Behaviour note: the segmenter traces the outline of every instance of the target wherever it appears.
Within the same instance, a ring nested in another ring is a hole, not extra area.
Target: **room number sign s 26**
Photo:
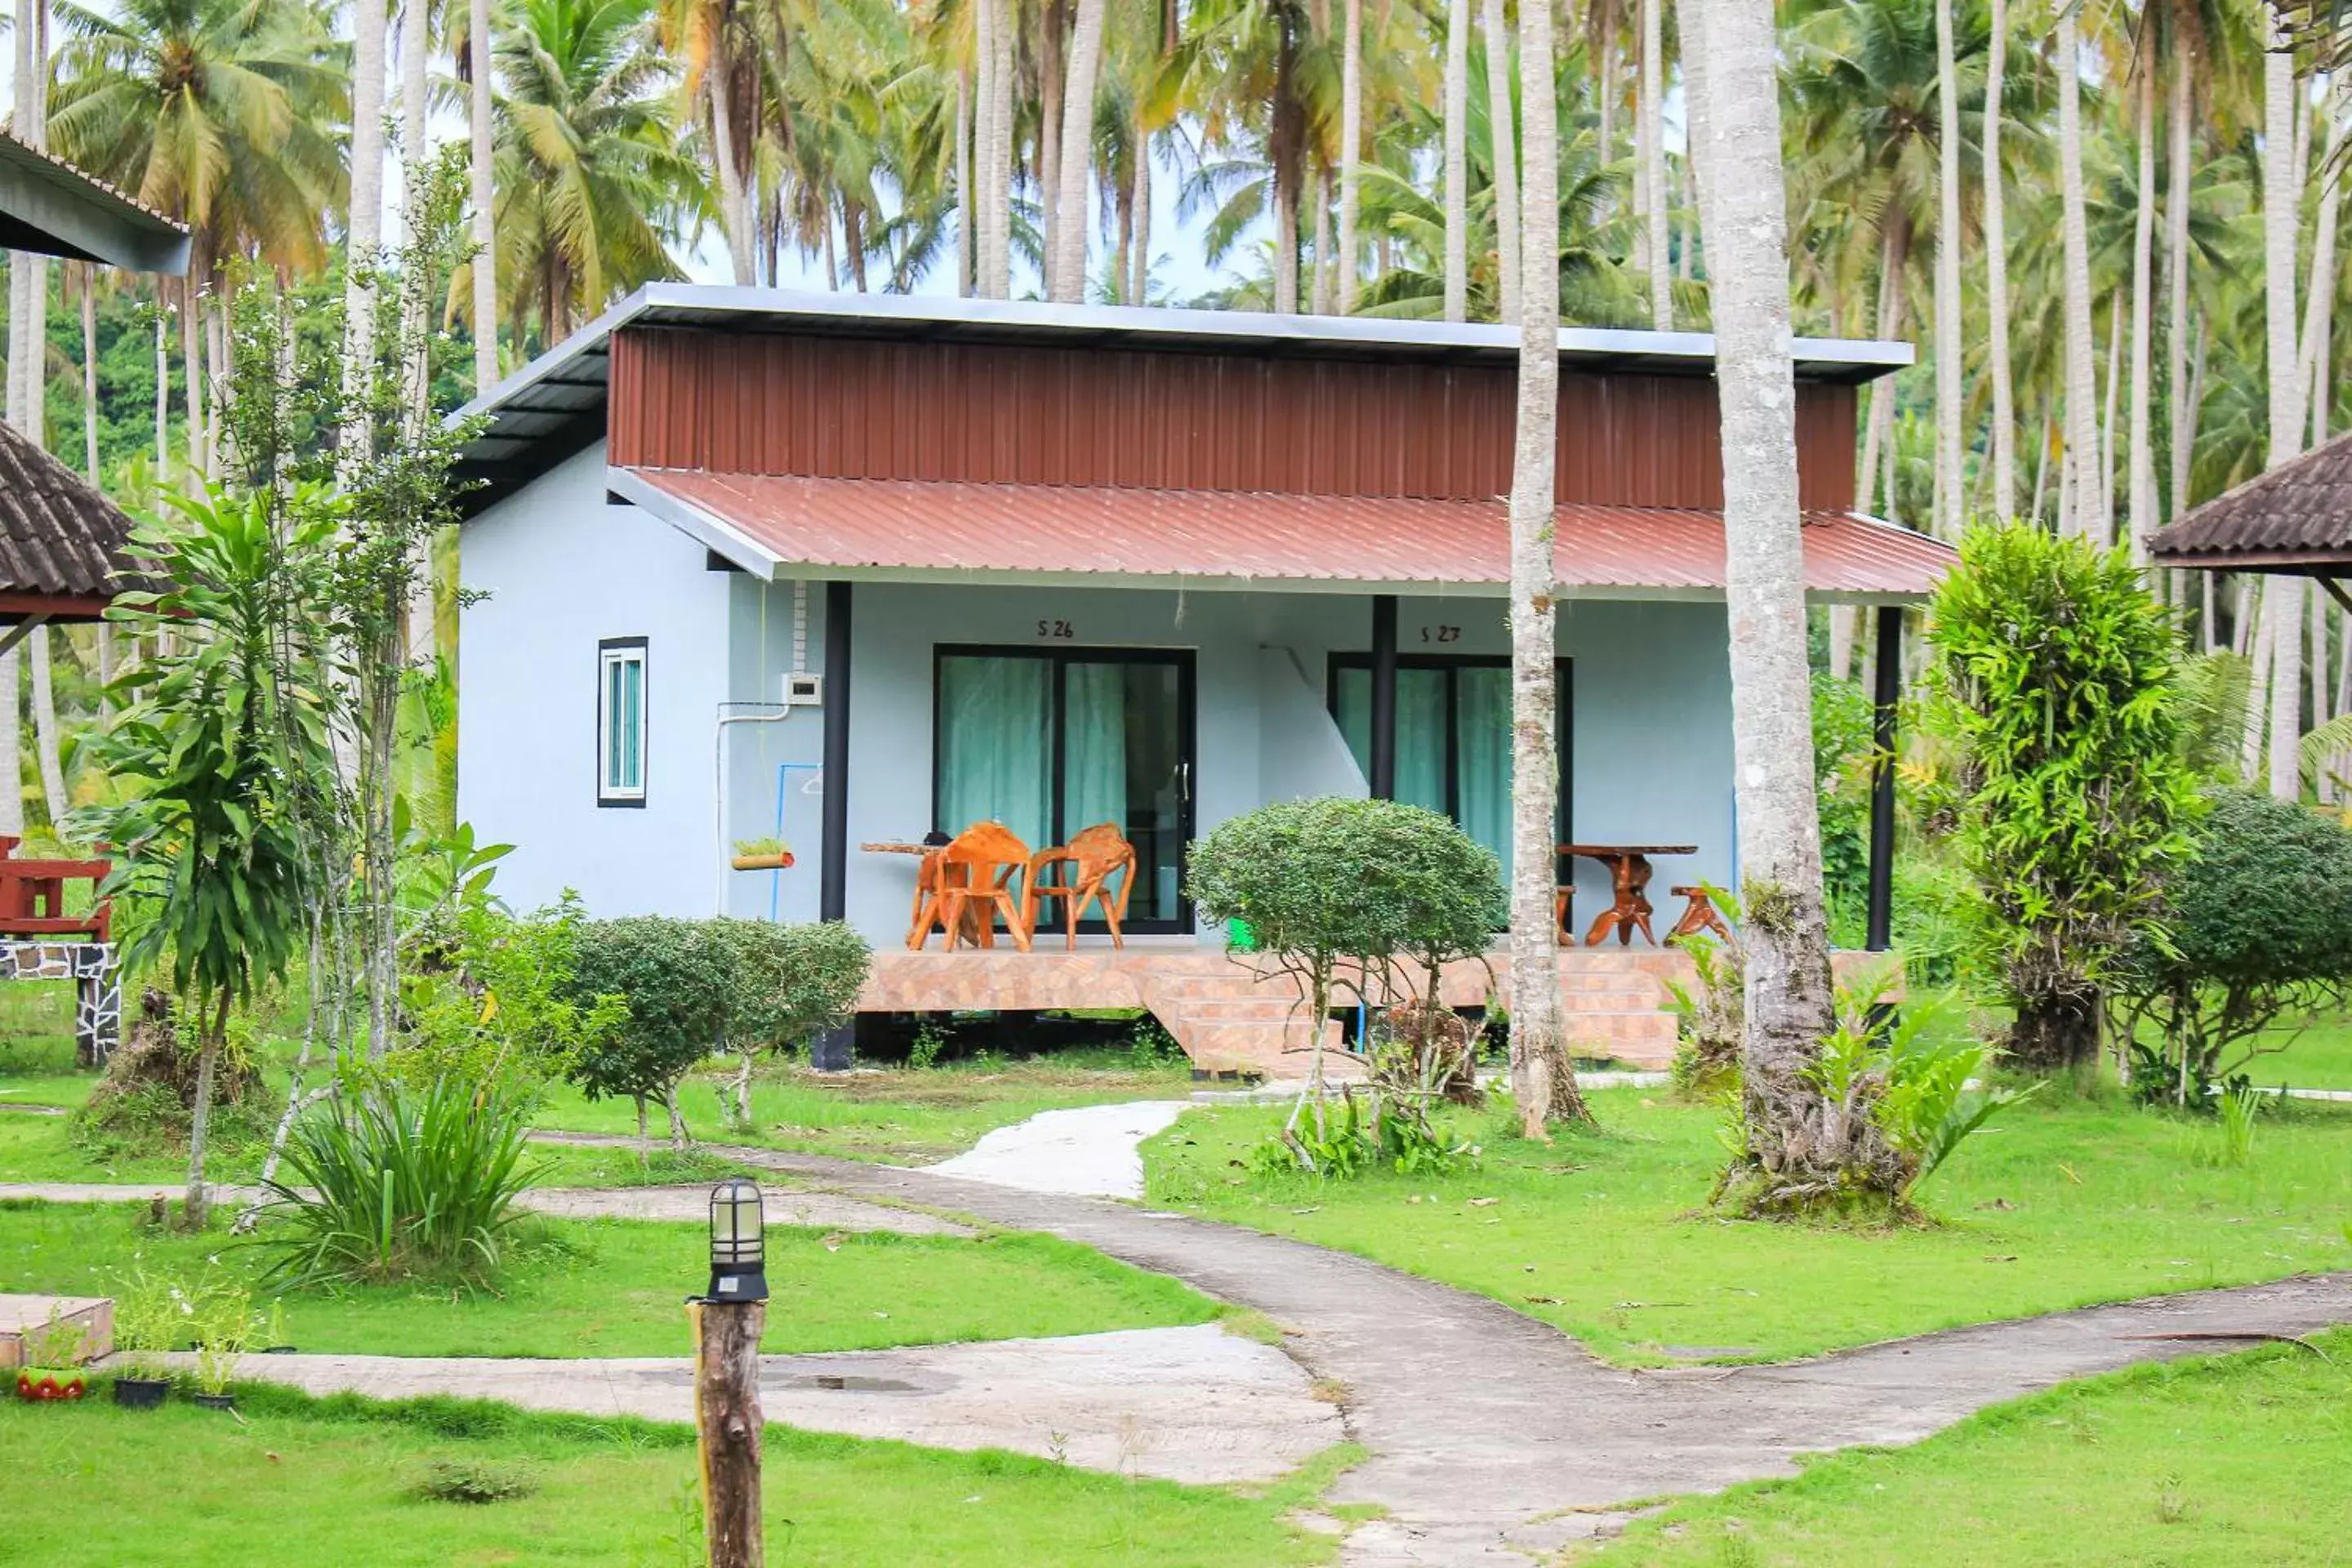
[[[1074,639],[1076,635],[1073,624],[1066,619],[1039,618],[1036,622],[1036,634],[1041,639]]]

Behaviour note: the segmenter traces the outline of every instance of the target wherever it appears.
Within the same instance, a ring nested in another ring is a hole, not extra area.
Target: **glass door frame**
[[[952,835],[967,824],[950,826],[939,820],[941,792],[943,661],[951,658],[1027,658],[1049,664],[1050,821],[1057,842],[1066,843],[1073,826],[1066,821],[1067,668],[1070,664],[1154,664],[1173,666],[1177,676],[1177,743],[1181,776],[1176,831],[1177,913],[1173,919],[1139,916],[1132,912],[1121,929],[1130,934],[1191,934],[1195,929],[1194,910],[1182,889],[1196,816],[1197,769],[1196,649],[1185,647],[1097,647],[1082,645],[1056,647],[1015,645],[935,643],[931,690],[931,815],[934,832]],[[1107,923],[1091,914],[1078,922],[1080,934],[1107,934]],[[1032,853],[1053,846],[1031,845]]]
[[[1509,655],[1400,654],[1395,658],[1398,670],[1425,669],[1449,671],[1444,720],[1446,812],[1458,825],[1461,817],[1460,744],[1458,685],[1449,672],[1465,668],[1511,668]],[[1574,684],[1572,658],[1562,656],[1555,659],[1559,810],[1560,842],[1573,842]],[[1374,661],[1370,652],[1333,651],[1328,655],[1327,673],[1327,708],[1336,726],[1341,723],[1339,682],[1343,671],[1363,671],[1370,679]],[[1556,876],[1565,877],[1566,860],[1556,865]]]

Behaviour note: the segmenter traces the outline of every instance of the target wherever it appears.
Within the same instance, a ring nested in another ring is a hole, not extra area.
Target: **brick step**
[[[1172,1004],[1171,1008],[1188,1019],[1196,1019],[1204,1023],[1262,1023],[1280,1025],[1297,1019],[1302,1026],[1308,1011],[1304,1005],[1279,996],[1247,996],[1190,998]]]

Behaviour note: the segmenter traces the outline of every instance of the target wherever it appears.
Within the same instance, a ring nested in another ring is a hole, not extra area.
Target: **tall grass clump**
[[[275,1254],[267,1277],[287,1287],[413,1279],[482,1283],[499,1269],[520,1214],[515,1201],[545,1167],[525,1162],[530,1100],[509,1089],[475,1088],[444,1076],[419,1087],[390,1079],[345,1093],[336,1104],[317,1109],[299,1123],[285,1151],[285,1175],[266,1184],[274,1223],[264,1229],[258,1245]]]

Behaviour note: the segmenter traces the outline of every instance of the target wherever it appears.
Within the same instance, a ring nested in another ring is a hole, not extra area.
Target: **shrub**
[[[1701,931],[1675,940],[1692,958],[1696,971],[1692,986],[1669,978],[1666,983],[1678,1022],[1678,1047],[1671,1068],[1676,1088],[1702,1098],[1711,1098],[1738,1085],[1745,1011],[1745,951],[1738,935],[1741,914],[1735,897],[1720,889],[1707,889],[1725,917],[1731,934],[1722,939]]]
[[[664,1104],[669,1114],[674,1147],[687,1144],[683,1119],[676,1104],[676,1086],[688,1071],[724,1046],[736,950],[716,929],[717,922],[637,917],[583,922],[577,937],[572,984],[575,1002],[618,995],[625,1005],[625,1016],[578,1054],[568,1075],[591,1100],[624,1096],[635,1101],[640,1142],[645,1140],[647,1103]]]
[[[2180,757],[2182,720],[2172,686],[2179,643],[2168,612],[2152,598],[2127,555],[2015,523],[1971,531],[1932,605],[1930,639],[1937,656],[1932,721],[1957,747],[1967,788],[1956,833],[1961,859],[1976,885],[1973,947],[2016,1017],[2007,1045],[2020,1063],[2040,1069],[2084,1067],[2095,1053],[2101,999],[2123,951],[2156,923],[2164,876],[2187,854],[2197,800],[2193,774]]]
[[[478,1087],[445,1077],[419,1088],[394,1079],[347,1089],[336,1101],[316,1107],[296,1125],[283,1155],[288,1175],[264,1184],[277,1224],[263,1231],[257,1244],[274,1256],[268,1276],[290,1286],[416,1277],[480,1283],[494,1276],[504,1258],[509,1234],[520,1217],[513,1202],[544,1167],[524,1163],[531,1101],[491,1085]]]
[[[537,1475],[527,1466],[478,1458],[442,1459],[431,1460],[413,1490],[422,1500],[475,1505],[481,1505],[527,1497],[538,1489]]]
[[[1876,755],[1874,705],[1860,683],[1817,672],[1812,684],[1811,725],[1825,896],[1833,924],[1857,924],[1862,918],[1867,896],[1868,830],[1872,759]]]
[[[2253,1058],[2290,1043],[2291,1032],[2266,1047],[2258,1042],[2282,1017],[2343,1004],[2352,988],[2352,831],[2307,808],[2240,787],[2209,791],[2209,811],[2196,835],[2196,854],[2171,875],[2165,890],[2163,933],[2135,944],[2116,981],[2116,1009],[2124,1037],[2132,1043],[2134,1097],[2204,1110],[2215,1088],[2241,1077]]]
[[[1382,991],[1434,995],[1437,974],[1446,962],[1484,952],[1507,912],[1496,858],[1438,813],[1390,801],[1320,798],[1269,805],[1228,820],[1193,850],[1188,891],[1212,920],[1247,921],[1259,950],[1297,979],[1314,1044],[1311,1072],[1285,1133],[1292,1132],[1311,1105],[1317,1139],[1326,1137],[1323,1040],[1336,987],[1347,986],[1366,1005],[1384,1005]],[[1303,1164],[1310,1160],[1302,1144],[1293,1146]],[[1376,1105],[1371,1125],[1378,1130],[1384,1114]],[[1416,1013],[1427,1024],[1434,1010],[1423,1008]],[[1422,1055],[1432,1043],[1424,1029]]]

